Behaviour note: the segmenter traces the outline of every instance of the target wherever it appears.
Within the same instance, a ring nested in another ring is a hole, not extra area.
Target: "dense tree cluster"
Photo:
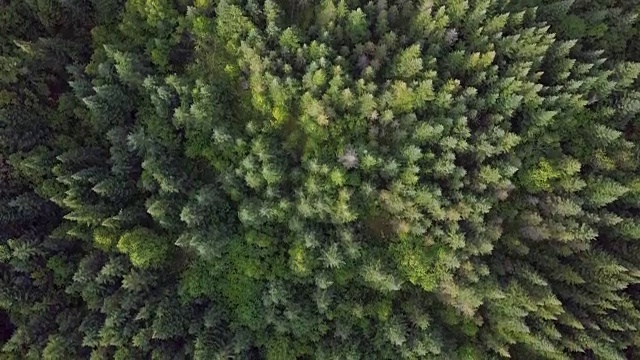
[[[640,48],[639,2],[623,0],[321,0],[0,0],[0,308],[2,359],[500,359],[640,358],[640,196]]]

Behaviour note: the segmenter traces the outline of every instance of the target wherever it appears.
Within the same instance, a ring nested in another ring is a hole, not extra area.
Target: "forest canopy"
[[[634,0],[108,0],[0,0],[0,359],[265,359],[269,360],[346,359],[640,359],[640,132],[640,1]]]

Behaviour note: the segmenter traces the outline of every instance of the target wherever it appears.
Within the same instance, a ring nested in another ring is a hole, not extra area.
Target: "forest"
[[[0,360],[138,359],[343,360],[411,359],[478,360],[507,359],[640,360],[640,0],[0,0]]]

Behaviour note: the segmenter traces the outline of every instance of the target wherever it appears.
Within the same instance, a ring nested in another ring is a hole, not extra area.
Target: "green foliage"
[[[158,267],[162,265],[169,255],[170,245],[165,237],[159,235],[147,228],[138,228],[131,231],[124,233],[119,239],[117,243],[117,249],[121,252],[128,255],[133,265],[142,268]]]
[[[118,237],[119,239],[118,233],[111,229],[103,227],[98,227],[94,232],[93,237],[94,235],[94,240],[96,247],[100,248],[104,250],[108,250],[114,248],[118,242]]]
[[[37,1],[0,1],[0,309],[7,313],[15,331],[2,344],[2,358],[14,359],[229,359],[416,359],[573,358],[578,354],[613,360],[638,351],[640,320],[640,225],[637,219],[640,190],[638,119],[640,108],[637,2],[616,0],[424,1],[145,0]]]

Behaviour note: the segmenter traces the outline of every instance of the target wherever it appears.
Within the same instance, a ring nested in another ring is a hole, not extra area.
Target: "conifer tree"
[[[631,38],[636,32],[633,3],[609,1],[386,0],[364,1],[195,0],[55,1],[0,2],[0,284],[0,306],[15,328],[1,348],[6,358],[171,359],[363,359],[632,358],[640,345],[639,183],[637,120],[640,112],[638,52]]]

